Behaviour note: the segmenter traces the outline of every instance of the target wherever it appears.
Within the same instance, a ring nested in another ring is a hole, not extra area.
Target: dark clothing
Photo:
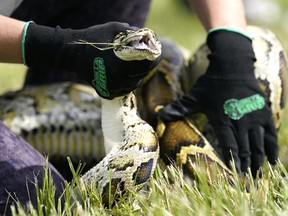
[[[27,21],[32,20],[38,24],[55,27],[57,24],[63,28],[85,28],[93,25],[100,24],[111,21],[125,22],[133,26],[143,27],[149,10],[150,0],[74,0],[24,0],[16,10],[12,13],[11,17]]]
[[[44,171],[46,164],[46,159],[29,144],[23,139],[16,135],[0,122],[0,178],[0,215],[4,215],[6,208],[6,215],[10,215],[10,206],[17,198],[24,206],[30,199],[36,208],[35,186],[36,178],[40,188],[42,187],[42,183]],[[62,188],[64,187],[64,179],[53,166],[49,165],[50,167],[56,189],[56,198],[58,198],[62,192]],[[30,198],[27,196],[30,195]],[[29,187],[29,194],[28,190]]]

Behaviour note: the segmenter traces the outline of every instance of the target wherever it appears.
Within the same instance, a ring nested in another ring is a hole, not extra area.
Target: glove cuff
[[[22,37],[21,44],[22,57],[24,65],[28,66],[27,65],[26,61],[25,48],[25,43],[26,39],[27,29],[30,24],[31,23],[34,21],[29,21],[24,25]]]
[[[238,28],[237,28],[230,26],[223,26],[219,27],[211,28],[208,32],[208,34],[212,33],[212,32],[220,30],[224,30],[232,32],[238,33],[250,39],[251,41],[252,39],[252,37],[247,33]]]
[[[254,77],[254,63],[256,60],[252,45],[252,40],[246,36],[238,32],[227,30],[220,29],[214,30],[209,32],[207,39],[207,44],[211,52],[208,57],[210,61],[209,68],[208,66],[207,74],[216,78],[231,79],[245,79],[249,78]]]

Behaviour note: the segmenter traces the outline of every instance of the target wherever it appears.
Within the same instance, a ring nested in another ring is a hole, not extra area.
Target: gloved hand
[[[115,55],[112,49],[105,50],[101,50],[89,45],[83,45],[73,44],[73,42],[81,40],[96,43],[111,43],[115,37],[119,32],[132,29],[129,25],[124,23],[112,22],[87,28],[82,30],[62,29],[60,27],[52,28],[43,26],[30,22],[26,27],[23,34],[22,49],[24,63],[28,66],[47,66],[76,72],[79,78],[86,81],[94,87],[99,95],[104,98],[111,99],[118,96],[124,95],[135,89],[139,83],[156,64],[158,62],[146,60],[140,61],[122,61]]]
[[[266,154],[270,163],[275,164],[278,157],[277,135],[272,118],[272,114],[270,109],[267,104],[268,102],[255,77],[253,69],[255,58],[250,39],[243,35],[232,31],[222,30],[218,30],[208,34],[207,43],[211,51],[209,58],[209,65],[205,74],[200,77],[191,91],[178,100],[160,110],[159,117],[165,121],[171,121],[182,118],[187,115],[198,112],[202,112],[206,114],[213,127],[222,149],[225,162],[230,166],[231,156],[232,156],[238,172],[247,172],[249,166],[255,178],[258,171],[263,164],[265,155]]]

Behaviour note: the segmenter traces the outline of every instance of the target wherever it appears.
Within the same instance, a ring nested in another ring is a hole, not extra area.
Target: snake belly
[[[113,146],[109,154],[94,167],[84,174],[81,178],[90,191],[99,188],[102,195],[102,199],[105,204],[108,204],[111,195],[115,197],[122,195],[127,191],[133,188],[137,190],[143,187],[153,173],[158,160],[159,154],[158,138],[155,132],[151,126],[141,119],[138,115],[135,95],[132,93],[123,97],[117,98],[112,101],[103,100],[102,105],[102,125],[104,137],[104,143],[109,146]]]

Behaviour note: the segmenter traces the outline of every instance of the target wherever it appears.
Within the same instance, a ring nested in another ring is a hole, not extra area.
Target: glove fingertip
[[[167,105],[158,112],[159,117],[165,122],[175,121],[176,120],[180,119],[184,117],[182,113],[177,111],[176,109],[173,109],[171,104],[169,104]]]
[[[278,147],[276,147],[272,150],[268,151],[266,150],[267,159],[270,164],[275,165],[276,165],[279,158],[279,152]]]
[[[265,152],[267,156],[267,160],[268,160],[270,164],[275,165],[277,162],[279,158],[279,149],[277,135],[276,129],[272,128],[274,129],[270,131],[266,130],[265,131],[266,133],[264,139]]]

